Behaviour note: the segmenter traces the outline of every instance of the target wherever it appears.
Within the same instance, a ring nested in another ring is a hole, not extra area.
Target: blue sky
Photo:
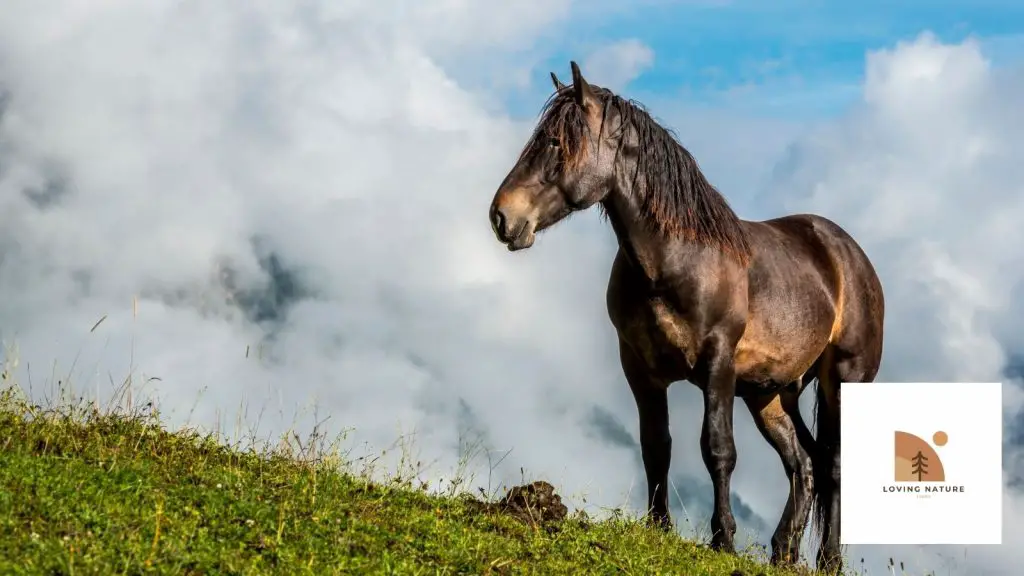
[[[996,63],[1012,62],[1024,55],[1024,3],[998,0],[911,0],[907,1],[863,0],[855,2],[792,0],[718,2],[646,0],[612,12],[598,11],[592,17],[579,20],[576,30],[555,32],[554,49],[540,48],[549,54],[542,67],[533,70],[533,87],[548,90],[548,68],[567,78],[569,59],[583,60],[586,54],[601,45],[623,39],[638,39],[655,51],[655,63],[630,85],[628,93],[639,100],[673,98],[682,103],[731,109],[738,113],[795,120],[835,115],[857,98],[867,51],[888,47],[928,30],[944,41],[959,41],[971,36],[979,40]],[[511,97],[509,104],[515,114],[534,114],[542,101],[533,90]]]

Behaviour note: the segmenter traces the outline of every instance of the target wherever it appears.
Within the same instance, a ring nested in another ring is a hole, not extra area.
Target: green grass
[[[773,569],[749,557],[718,554],[678,536],[653,530],[632,519],[593,521],[574,516],[556,524],[530,525],[466,495],[439,496],[401,481],[379,483],[349,471],[338,457],[296,457],[293,452],[230,448],[208,435],[191,432],[170,432],[160,426],[156,416],[128,416],[86,409],[52,410],[29,405],[9,388],[0,398],[0,574],[588,574],[779,575],[796,573]]]

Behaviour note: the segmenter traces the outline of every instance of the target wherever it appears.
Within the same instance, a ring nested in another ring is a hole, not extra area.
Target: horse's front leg
[[[736,386],[733,349],[721,345],[709,353],[707,380],[703,389],[704,415],[700,443],[703,460],[711,477],[714,495],[714,511],[711,519],[712,537],[711,545],[714,549],[727,552],[735,552],[734,541],[736,522],[731,510],[730,497],[730,483],[737,459],[733,431],[733,410]]]
[[[657,527],[668,530],[672,526],[668,508],[667,487],[672,441],[669,428],[669,418],[667,396],[667,383],[657,381],[651,378],[644,362],[624,342],[620,341],[620,360],[624,374],[636,401],[639,419],[641,452],[648,486],[648,520]]]

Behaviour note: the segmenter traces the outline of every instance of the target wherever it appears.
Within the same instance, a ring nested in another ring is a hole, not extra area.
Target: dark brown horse
[[[776,449],[790,482],[790,495],[772,540],[772,562],[795,561],[812,506],[822,542],[818,555],[818,569],[837,570],[841,565],[839,528],[840,442],[840,382],[872,382],[880,364],[883,336],[883,291],[872,265],[858,244],[839,225],[817,215],[792,215],[762,222],[742,221],[700,171],[694,158],[638,104],[585,81],[576,64],[571,62],[573,85],[566,87],[552,74],[556,89],[523,152],[495,194],[488,214],[497,238],[513,252],[533,246],[535,235],[573,213],[600,203],[620,242],[607,290],[607,310],[618,335],[621,366],[637,403],[642,455],[648,483],[649,519],[665,528],[671,526],[666,492],[671,448],[666,388],[674,381],[688,380],[703,390],[704,416],[699,447],[713,483],[712,547],[734,552],[735,520],[730,507],[730,480],[736,461],[733,428],[734,398],[742,397],[764,438]],[[816,439],[798,412],[798,394],[812,380],[817,379]]]

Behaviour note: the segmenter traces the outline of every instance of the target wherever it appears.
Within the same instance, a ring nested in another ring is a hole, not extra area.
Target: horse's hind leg
[[[821,533],[821,543],[817,557],[817,570],[827,574],[836,574],[842,571],[842,558],[840,540],[840,484],[841,480],[840,411],[840,386],[842,382],[853,383],[874,381],[880,362],[880,352],[865,354],[853,354],[838,347],[829,346],[826,350],[820,370],[817,391],[816,417],[818,430],[815,446],[814,460],[816,513]]]
[[[779,455],[790,485],[789,497],[777,527],[771,539],[772,547],[771,563],[775,564],[797,562],[799,558],[800,542],[808,520],[813,496],[813,475],[811,457],[805,444],[806,438],[801,442],[799,428],[810,434],[799,415],[798,406],[798,392],[787,390],[778,395],[762,397],[752,397],[744,399],[760,432]]]

